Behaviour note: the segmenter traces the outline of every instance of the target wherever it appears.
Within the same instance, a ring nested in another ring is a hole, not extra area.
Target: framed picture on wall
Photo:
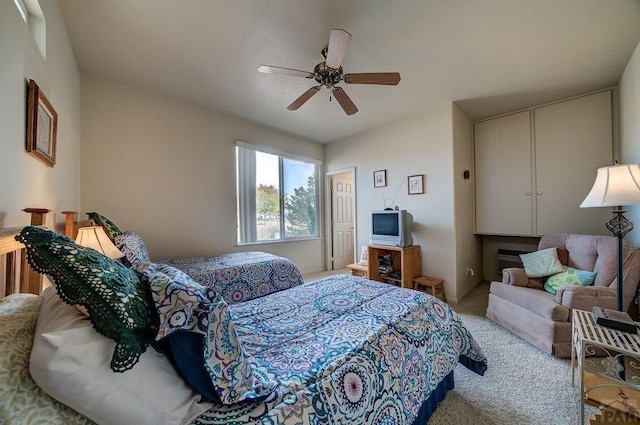
[[[373,175],[374,179],[374,188],[382,187],[386,187],[387,186],[386,177],[386,170],[377,170],[379,171],[374,171]]]
[[[361,254],[359,262],[359,264],[364,265],[366,265],[368,262],[368,249],[367,245],[362,245],[361,248]]]
[[[424,174],[419,174],[421,175],[416,175],[408,176],[408,194],[411,195],[420,194],[424,194]]]
[[[27,131],[26,149],[29,153],[42,161],[50,167],[54,166],[56,159],[56,143],[57,121],[58,116],[55,110],[49,101],[34,80],[30,80],[28,90]]]

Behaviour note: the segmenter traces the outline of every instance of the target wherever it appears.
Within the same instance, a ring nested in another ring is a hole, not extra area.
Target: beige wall
[[[454,103],[452,110],[453,143],[454,157],[453,182],[454,186],[455,240],[455,277],[457,298],[462,298],[474,288],[482,280],[483,274],[482,251],[482,237],[474,235],[474,208],[473,201],[474,191],[472,125],[469,119],[460,110]],[[464,178],[464,170],[469,170],[469,179]]]
[[[52,227],[54,222],[62,223],[63,217],[59,212],[63,210],[75,210],[80,208],[80,78],[57,2],[45,0],[39,0],[46,21],[47,55],[46,60],[42,57],[27,26],[20,16],[12,0],[2,0],[0,4],[0,206],[0,227],[15,227],[29,224],[29,216],[20,210],[27,207],[47,208],[56,211],[47,217],[47,225]],[[58,114],[57,151],[57,163],[53,169],[25,152],[27,87],[29,79],[34,79],[50,101]]]
[[[620,154],[621,162],[626,163],[640,163],[640,43],[639,43],[622,76],[619,85],[619,128]],[[629,212],[626,216],[635,224],[635,228],[626,238],[634,243],[635,247],[640,247],[640,206],[637,205],[628,207]]]
[[[446,104],[418,115],[400,120],[328,145],[325,152],[326,171],[340,170],[350,167],[356,167],[357,215],[357,247],[369,243],[369,211],[395,205],[412,213],[414,221],[412,231],[415,244],[421,245],[423,274],[446,279],[447,298],[456,301],[456,268],[453,171],[454,167],[452,111],[452,104]],[[425,174],[425,195],[408,195],[406,175]],[[387,169],[387,188],[373,188],[373,171]]]
[[[236,228],[235,141],[266,145],[294,154],[321,160],[323,156],[322,145],[267,127],[221,113],[103,80],[92,76],[82,75],[82,121],[83,127],[82,160],[82,212],[97,211],[112,219],[121,229],[139,232],[146,244],[152,260],[181,256],[204,255],[253,250],[267,251],[290,258],[304,272],[315,272],[323,269],[323,248],[321,239],[236,247]]]

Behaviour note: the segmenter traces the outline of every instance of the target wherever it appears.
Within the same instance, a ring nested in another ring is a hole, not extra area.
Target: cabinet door
[[[532,209],[532,189],[530,123],[530,113],[526,111],[474,124],[475,156],[475,183],[476,233],[491,234],[532,235],[533,230]]]
[[[567,233],[606,234],[605,223],[611,218],[607,208],[578,208],[594,184],[597,168],[613,164],[611,92],[605,91],[590,95],[535,109],[534,114],[535,126],[537,227],[536,234]]]

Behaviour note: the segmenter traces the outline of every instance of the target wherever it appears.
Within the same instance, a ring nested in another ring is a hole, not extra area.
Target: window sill
[[[239,242],[236,243],[236,246],[240,247],[247,246],[264,245],[269,244],[277,244],[284,243],[299,242],[321,240],[320,236],[313,236],[311,237],[306,237],[294,238],[274,240],[265,241],[247,242],[243,243]]]

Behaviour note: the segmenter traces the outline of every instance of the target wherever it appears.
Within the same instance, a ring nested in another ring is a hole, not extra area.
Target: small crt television
[[[402,247],[411,246],[413,242],[411,231],[412,223],[413,219],[412,215],[405,210],[382,210],[378,211],[371,211],[370,224],[371,222],[371,244],[384,245]]]

